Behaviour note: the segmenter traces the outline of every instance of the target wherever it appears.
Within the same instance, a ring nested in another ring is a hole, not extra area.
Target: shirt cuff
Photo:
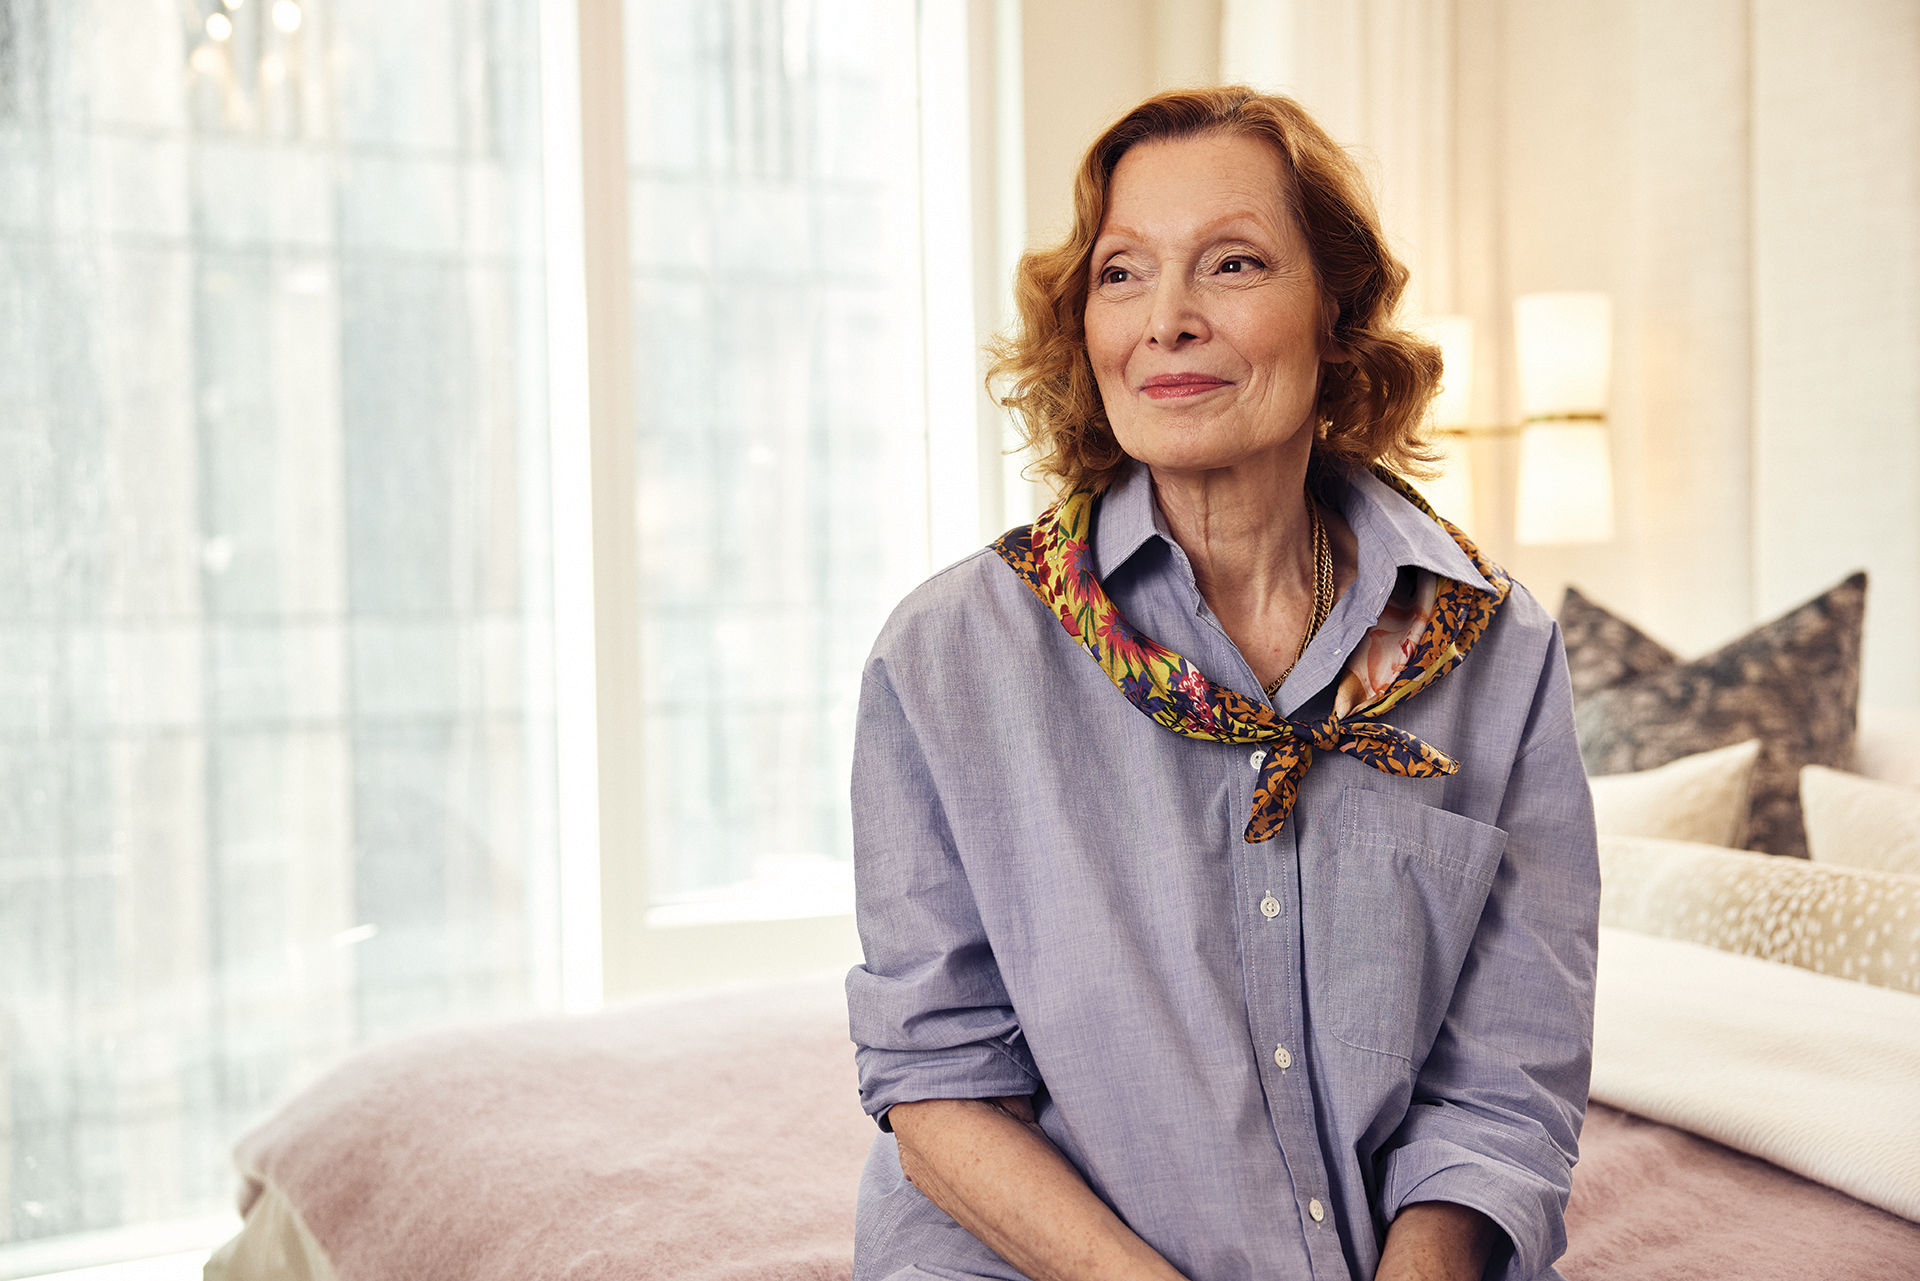
[[[1445,1138],[1424,1138],[1395,1150],[1386,1159],[1381,1186],[1381,1211],[1389,1224],[1407,1204],[1437,1200],[1463,1205],[1484,1213],[1504,1232],[1511,1246],[1502,1260],[1498,1247],[1486,1276],[1503,1281],[1531,1281],[1551,1274],[1549,1267],[1565,1250],[1564,1210],[1571,1170],[1557,1182],[1534,1170],[1497,1161]]]
[[[1016,1031],[1008,1041],[996,1039],[934,1052],[898,1051],[859,1047],[855,1054],[863,1109],[876,1120],[883,1131],[892,1131],[886,1112],[895,1104],[933,1099],[980,1099],[1032,1095],[1042,1083],[1027,1054],[1023,1040]]]

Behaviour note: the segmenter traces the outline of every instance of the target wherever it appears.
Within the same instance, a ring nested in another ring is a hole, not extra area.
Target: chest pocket
[[[1420,1062],[1438,1033],[1508,839],[1504,830],[1447,811],[1352,786],[1341,797],[1338,821],[1318,840],[1302,843],[1301,856],[1305,969],[1310,1011],[1333,1036],[1350,1046]]]

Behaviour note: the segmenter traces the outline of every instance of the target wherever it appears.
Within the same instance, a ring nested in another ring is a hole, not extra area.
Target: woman
[[[996,366],[1062,503],[914,591],[886,625],[864,675],[853,787],[859,922],[867,960],[847,980],[863,1103],[881,1126],[860,1193],[856,1277],[1406,1278],[1552,1275],[1588,1080],[1598,881],[1593,826],[1558,633],[1548,614],[1385,469],[1421,464],[1415,433],[1439,377],[1438,352],[1392,325],[1406,271],[1388,252],[1357,170],[1295,102],[1232,88],[1162,94],[1138,106],[1093,144],[1079,172],[1068,241],[1020,264],[1020,325]]]

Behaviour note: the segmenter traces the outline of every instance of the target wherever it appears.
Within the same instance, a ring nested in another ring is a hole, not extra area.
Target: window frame
[[[566,1010],[589,1010],[608,1000],[786,976],[843,971],[861,958],[853,913],[687,921],[682,913],[651,911],[643,789],[618,784],[645,776],[635,462],[623,0],[542,0],[543,134],[547,164],[548,305],[560,831],[560,1000]],[[1037,494],[1008,454],[1006,417],[985,395],[980,351],[1011,314],[1010,272],[1025,236],[1020,119],[1020,0],[919,0],[915,9],[922,110],[919,135],[922,315],[940,318],[923,328],[931,568],[951,562],[1037,510]]]

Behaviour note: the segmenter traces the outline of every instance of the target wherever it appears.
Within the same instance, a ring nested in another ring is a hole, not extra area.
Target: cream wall
[[[1905,654],[1920,625],[1920,7],[1909,0],[1688,0],[1224,0],[1219,6],[1029,0],[1023,6],[1029,242],[1064,226],[1070,168],[1099,125],[1158,85],[1217,74],[1294,92],[1355,149],[1376,180],[1388,228],[1415,271],[1414,308],[1474,314],[1481,337],[1475,372],[1477,417],[1510,422],[1515,412],[1509,307],[1516,294],[1545,289],[1604,289],[1615,297],[1614,453],[1618,538],[1602,547],[1524,548],[1511,545],[1512,442],[1476,444],[1482,538],[1552,608],[1571,581],[1685,653],[1701,652],[1864,566],[1872,573],[1863,696],[1882,705],[1920,705],[1920,674]],[[1209,24],[1220,33],[1221,58],[1168,68]]]
[[[1920,616],[1920,144],[1920,8],[1901,0],[1841,0],[1816,6],[1760,0],[1572,0],[1547,7],[1514,0],[1458,0],[1454,7],[1457,128],[1496,140],[1458,180],[1499,192],[1494,218],[1461,220],[1459,277],[1483,280],[1470,306],[1485,319],[1501,318],[1506,298],[1540,288],[1604,288],[1616,297],[1615,470],[1621,536],[1604,548],[1505,548],[1510,566],[1550,601],[1569,580],[1616,605],[1683,652],[1702,651],[1865,567],[1871,575],[1863,698],[1890,706],[1920,703],[1920,679],[1905,653]]]
[[[1750,451],[1752,411],[1746,20],[1744,0],[1702,0],[1684,7],[1645,0],[1573,0],[1553,6],[1462,0],[1457,12],[1474,37],[1456,44],[1460,128],[1493,140],[1461,181],[1497,192],[1492,218],[1465,223],[1460,245],[1476,287],[1469,306],[1499,338],[1492,413],[1513,421],[1510,304],[1518,294],[1547,289],[1604,289],[1614,297],[1616,315],[1613,428],[1618,537],[1609,545],[1573,548],[1503,548],[1511,568],[1554,608],[1568,581],[1624,611],[1682,652],[1701,652],[1754,621]]]
[[[1755,372],[1754,505],[1756,595],[1762,613],[1780,609],[1856,564],[1871,570],[1864,689],[1868,699],[1920,706],[1920,675],[1911,656],[1920,626],[1920,6],[1908,0],[1860,0],[1816,6],[1768,0],[1754,5],[1753,363]]]
[[[1070,220],[1072,176],[1087,146],[1107,124],[1139,100],[1163,88],[1211,82],[1217,78],[1220,19],[1220,0],[1027,0],[1021,7],[1022,76],[1028,244],[1054,243],[1064,234]]]

